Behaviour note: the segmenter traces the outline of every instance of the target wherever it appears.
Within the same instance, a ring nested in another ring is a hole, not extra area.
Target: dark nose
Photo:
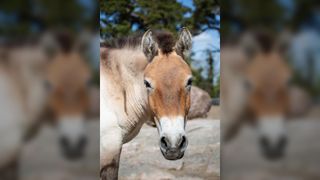
[[[175,142],[170,141],[170,139],[168,137],[164,136],[163,135],[160,139],[160,145],[162,149],[172,151],[178,151],[185,150],[187,146],[188,142],[187,143],[187,139],[185,135],[183,135]]]
[[[269,159],[274,160],[279,159],[284,156],[284,151],[288,141],[286,136],[282,136],[276,141],[275,142],[271,142],[267,137],[264,136],[260,138],[260,145],[262,149],[264,156]]]
[[[85,147],[86,147],[87,142],[87,138],[84,136],[78,137],[80,138],[76,140],[78,141],[73,142],[69,139],[67,138],[69,137],[62,136],[59,140],[62,152],[64,156],[68,159],[73,160],[78,159],[83,156]]]

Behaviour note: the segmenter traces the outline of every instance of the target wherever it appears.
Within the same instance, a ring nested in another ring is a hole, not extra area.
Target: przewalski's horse
[[[184,27],[180,34],[177,42],[175,42],[171,34],[164,32],[157,33],[153,36],[150,30],[145,33],[142,38],[129,38],[125,41],[118,41],[105,46],[100,49],[100,56],[101,61],[100,72],[101,99],[100,104],[101,111],[100,134],[100,175],[102,179],[116,179],[118,175],[119,161],[122,144],[126,143],[137,135],[145,121],[151,118],[155,118],[160,138],[159,142],[161,151],[164,157],[169,160],[174,160],[182,158],[188,144],[185,130],[186,122],[186,118],[190,105],[190,92],[192,81],[191,71],[184,58],[191,49],[192,41],[192,37],[189,31]]]
[[[238,131],[243,124],[248,123],[255,124],[259,134],[259,141],[262,152],[267,158],[272,159],[280,158],[283,155],[287,140],[285,129],[285,122],[289,114],[290,105],[289,98],[291,71],[285,60],[284,54],[285,50],[286,42],[280,39],[280,42],[273,42],[271,38],[265,33],[258,33],[254,35],[246,35],[243,39],[243,44],[239,48],[245,51],[223,51],[222,57],[222,106],[224,109],[224,118],[230,118],[231,124],[227,128],[224,135],[225,140],[231,139]],[[237,77],[230,75],[232,70],[237,73]],[[227,82],[232,79],[238,82],[228,84]],[[223,71],[231,67],[230,71],[223,72]],[[235,52],[239,52],[236,56],[232,56]],[[232,104],[233,102],[237,103],[234,107]]]
[[[79,52],[76,41],[71,40],[68,34],[57,34],[57,38],[60,42],[60,47],[53,58],[50,61],[47,66],[46,77],[46,85],[48,89],[48,108],[52,116],[58,127],[61,149],[66,158],[71,159],[79,158],[83,156],[87,140],[85,125],[85,121],[88,119],[87,115],[89,108],[89,92],[91,76],[91,71],[83,56],[83,52]]]

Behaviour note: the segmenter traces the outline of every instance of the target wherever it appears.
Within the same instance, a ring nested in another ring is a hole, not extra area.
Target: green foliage
[[[160,1],[154,0],[110,0],[106,1],[104,0],[100,0],[101,10],[101,14],[107,18],[101,18],[100,23],[101,28],[100,29],[101,36],[106,37],[119,37],[127,35],[133,32],[133,28],[140,30],[145,30],[150,28],[155,29],[163,29],[168,30],[172,32],[176,32],[177,28],[184,25],[186,20],[183,16],[185,13],[190,12],[190,9],[173,0],[164,0]]]
[[[214,86],[212,90],[213,92],[212,93],[212,97],[220,97],[220,74],[218,77],[218,81]]]
[[[192,23],[193,29],[194,29],[198,32],[201,32],[207,29],[215,29],[219,31],[220,31],[220,22],[216,17],[218,11],[220,11],[219,0],[193,0],[193,1],[195,8],[192,19]]]
[[[104,14],[107,18],[100,18],[100,35],[111,36],[111,33],[113,37],[119,37],[130,34],[130,33],[132,26],[136,21],[135,17],[131,16],[134,10],[135,5],[134,1],[128,0],[112,0],[108,1],[104,0],[99,0],[100,6],[100,14]]]
[[[131,34],[134,30],[159,29],[168,30],[174,33],[179,29],[184,26],[188,27],[194,34],[198,34],[208,29],[214,29],[219,30],[220,21],[216,17],[219,10],[219,4],[218,0],[194,0],[193,2],[195,9],[193,12],[189,7],[182,6],[182,4],[174,0],[160,0],[162,1],[154,0],[100,0],[100,14],[104,17],[100,19],[100,33],[102,37],[119,37]],[[191,14],[191,17],[186,15]]]
[[[210,50],[207,50],[207,62],[208,66],[206,66],[207,74],[205,77],[202,75],[204,70],[203,68],[196,69],[192,68],[192,69],[194,84],[195,85],[203,89],[209,93],[211,97],[219,97],[220,93],[220,79],[218,79],[218,82],[214,83],[214,80],[216,75],[214,72],[215,61]],[[191,58],[190,57],[188,61],[190,62],[195,61]]]

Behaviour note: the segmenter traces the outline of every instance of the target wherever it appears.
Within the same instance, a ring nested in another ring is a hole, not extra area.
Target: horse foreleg
[[[114,180],[118,179],[119,162],[122,146],[122,139],[121,130],[117,125],[111,126],[106,126],[102,121],[100,128],[101,128],[100,141],[100,178],[103,180]]]
[[[118,179],[119,163],[121,151],[121,148],[119,152],[117,155],[115,155],[111,162],[107,164],[101,169],[100,176],[102,180],[116,180]]]

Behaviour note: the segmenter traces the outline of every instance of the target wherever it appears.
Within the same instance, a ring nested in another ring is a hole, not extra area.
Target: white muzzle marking
[[[160,118],[159,122],[157,125],[160,137],[163,136],[167,137],[171,145],[171,147],[175,148],[175,145],[180,143],[177,141],[181,141],[181,137],[186,135],[185,128],[185,121],[183,117],[182,116],[178,116],[176,117],[171,118],[167,117],[164,117]]]

